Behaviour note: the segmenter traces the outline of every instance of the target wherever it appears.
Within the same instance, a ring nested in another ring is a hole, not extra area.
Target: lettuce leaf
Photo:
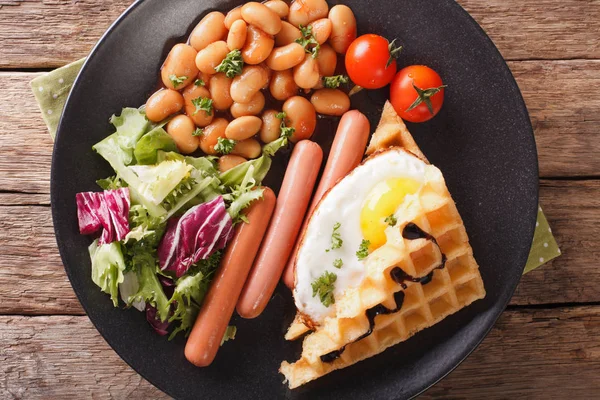
[[[123,282],[119,284],[119,290],[120,296],[124,303],[132,306],[140,311],[144,311],[146,305],[143,300],[135,301],[130,304],[128,304],[130,297],[136,294],[139,290],[139,281],[138,276],[136,271],[129,271],[124,274],[124,278]]]
[[[144,301],[146,304],[156,308],[156,312],[161,321],[165,322],[169,319],[170,307],[169,302],[157,275],[156,262],[154,258],[148,257],[146,262],[140,265],[138,270],[139,284],[139,289],[137,293],[129,297],[128,304]]]
[[[254,166],[250,165],[241,183],[233,189],[230,193],[223,195],[224,200],[228,203],[228,212],[232,219],[237,222],[238,218],[241,214],[241,211],[247,207],[252,201],[262,198],[264,191],[262,188],[256,188],[256,183],[254,171]]]
[[[264,146],[262,156],[256,159],[245,162],[219,175],[223,186],[230,188],[234,188],[237,186],[241,185],[251,167],[253,167],[252,177],[256,183],[256,185],[260,185],[269,171],[272,164],[271,157],[275,155],[281,148],[286,146],[288,142],[288,138],[284,136]]]
[[[97,180],[96,183],[104,190],[115,190],[129,186],[127,185],[128,184],[116,175],[110,177],[102,179]]]
[[[236,326],[235,326],[229,325],[231,326],[228,326],[223,337],[221,341],[221,346],[227,341],[235,339],[235,338],[237,331],[237,330]]]
[[[93,282],[100,287],[102,291],[110,295],[112,301],[114,306],[118,307],[118,285],[124,282],[125,263],[120,245],[117,241],[107,244],[99,245],[96,239],[88,248],[91,259],[92,269],[91,274]]]
[[[136,144],[134,150],[134,154],[137,164],[146,165],[157,163],[157,154],[159,150],[171,152],[177,151],[177,147],[175,142],[169,134],[162,127],[157,127],[142,136]]]
[[[192,167],[181,161],[165,161],[157,165],[149,166],[132,166],[128,168],[135,173],[140,181],[139,185],[135,185],[135,188],[140,195],[153,204],[158,206],[169,194],[191,171]]]

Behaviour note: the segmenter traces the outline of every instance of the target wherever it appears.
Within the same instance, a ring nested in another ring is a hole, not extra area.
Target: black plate
[[[538,174],[536,149],[529,118],[517,85],[501,56],[487,36],[461,7],[452,1],[420,1],[344,0],[355,12],[361,34],[371,32],[398,39],[406,47],[399,65],[428,64],[439,72],[449,87],[441,114],[429,123],[408,126],[429,159],[442,170],[463,218],[485,282],[487,297],[376,357],[334,373],[293,392],[287,389],[277,371],[281,360],[296,360],[300,345],[286,343],[282,336],[294,310],[289,290],[280,287],[263,315],[256,320],[245,321],[235,317],[239,337],[223,346],[211,368],[198,369],[185,361],[183,337],[170,342],[152,332],[141,312],[113,308],[109,298],[92,283],[87,249],[90,239],[78,234],[75,201],[76,192],[96,190],[95,180],[112,174],[111,169],[90,147],[110,132],[108,117],[123,107],[143,104],[156,86],[159,68],[171,45],[183,40],[197,21],[209,10],[229,10],[242,1],[176,0],[149,0],[135,3],[107,32],[92,53],[75,83],[60,124],[54,151],[51,180],[53,217],[60,253],[75,292],[95,326],[117,353],[140,374],[173,397],[221,399],[240,398],[334,398],[387,399],[412,397],[432,385],[458,365],[485,336],[507,304],[517,284],[526,261],[534,229],[538,196]],[[388,91],[362,92],[353,99],[353,106],[366,113],[375,126]],[[332,139],[336,121],[325,120],[315,138],[327,149]],[[268,179],[274,186],[284,171],[284,154]]]

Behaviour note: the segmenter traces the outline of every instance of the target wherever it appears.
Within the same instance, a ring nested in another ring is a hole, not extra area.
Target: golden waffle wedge
[[[340,299],[336,299],[336,317],[329,317],[311,333],[304,338],[301,359],[293,363],[282,362],[280,370],[292,389],[337,369],[340,369],[377,354],[390,347],[407,339],[419,331],[431,326],[474,301],[485,297],[485,289],[463,223],[439,170],[431,165],[428,182],[416,195],[407,197],[399,213],[403,216],[396,232],[387,230],[388,243],[371,254],[366,261],[366,276],[359,287],[346,290]],[[389,103],[386,103],[380,124],[373,137],[367,153],[381,150],[381,146],[402,144],[411,152],[420,158],[424,158],[406,128]],[[434,237],[437,245],[431,240],[419,239],[410,241],[401,237],[400,230],[409,223],[413,223]],[[426,279],[420,282],[405,281],[401,284],[392,279],[390,272],[395,266],[414,278],[429,276],[430,280]],[[289,340],[297,338],[308,331],[298,316],[285,337]],[[371,311],[386,309],[387,315],[375,315]],[[442,253],[446,256],[445,268],[440,268]],[[391,240],[396,233],[400,240]]]
[[[412,136],[406,127],[402,119],[398,116],[390,102],[386,100],[380,121],[367,149],[366,154],[370,155],[379,150],[394,146],[401,147],[409,151],[426,162],[427,160],[414,140]]]

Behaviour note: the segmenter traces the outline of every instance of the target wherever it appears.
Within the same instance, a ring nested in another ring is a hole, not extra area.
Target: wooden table
[[[453,373],[429,391],[422,398],[592,398],[600,394],[600,160],[600,0],[463,0],[459,1],[487,31],[509,63],[526,100],[535,131],[539,155],[541,200],[564,256],[524,277],[509,307],[481,346]],[[43,72],[85,56],[110,23],[130,4],[131,0],[78,1],[60,0],[0,0],[0,387],[0,398],[58,398],[131,399],[168,398],[125,364],[102,339],[83,312],[64,273],[53,233],[49,196],[49,180],[52,145],[27,82]]]

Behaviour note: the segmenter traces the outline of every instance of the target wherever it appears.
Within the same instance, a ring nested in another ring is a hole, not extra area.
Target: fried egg
[[[426,181],[426,171],[428,164],[411,154],[400,148],[391,148],[383,152],[377,153],[367,159],[334,186],[322,199],[312,215],[303,236],[296,258],[294,298],[299,312],[315,324],[320,324],[326,317],[335,315],[335,298],[341,297],[345,290],[359,286],[365,277],[365,263],[371,254],[386,243],[393,227],[403,216],[396,214],[404,202],[416,194]]]

